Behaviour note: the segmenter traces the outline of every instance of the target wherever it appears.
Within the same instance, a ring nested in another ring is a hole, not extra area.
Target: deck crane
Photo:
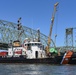
[[[53,26],[54,22],[55,14],[57,10],[56,9],[59,3],[57,2],[58,3],[54,4],[54,9],[51,20],[50,31],[48,38],[48,45],[46,50],[48,55],[50,47],[51,42],[51,38]]]

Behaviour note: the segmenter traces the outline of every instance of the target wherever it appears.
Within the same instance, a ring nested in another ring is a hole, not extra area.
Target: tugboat
[[[46,52],[43,45],[41,44],[43,43],[33,40],[35,41],[30,41],[27,39],[26,38],[23,44],[24,45],[20,45],[20,41],[18,40],[13,42],[13,47],[12,45],[9,49],[8,47],[8,53],[4,56],[0,57],[0,63],[41,63],[54,64],[60,64],[62,57],[63,56],[54,56],[56,57],[52,56],[54,57],[50,56],[47,56]]]

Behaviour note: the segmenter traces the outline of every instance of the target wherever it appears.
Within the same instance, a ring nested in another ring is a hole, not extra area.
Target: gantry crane
[[[51,42],[51,38],[53,26],[54,22],[55,14],[57,10],[56,9],[59,3],[57,2],[58,3],[54,4],[54,10],[52,16],[50,28],[50,32],[48,38],[48,42],[47,51],[47,55],[49,52]]]

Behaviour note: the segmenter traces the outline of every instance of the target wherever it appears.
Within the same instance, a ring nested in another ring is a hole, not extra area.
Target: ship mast
[[[20,31],[22,27],[21,24],[20,20],[21,22],[21,17],[20,17],[17,22],[19,23],[17,25],[18,29],[17,27],[18,33],[18,39],[20,42]]]

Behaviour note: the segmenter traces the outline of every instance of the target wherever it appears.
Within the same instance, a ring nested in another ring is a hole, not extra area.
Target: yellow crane
[[[54,4],[54,9],[51,20],[50,31],[48,38],[48,45],[46,49],[47,55],[49,52],[51,42],[51,38],[53,26],[54,22],[55,14],[57,10],[56,9],[59,3],[57,2],[58,3]]]

